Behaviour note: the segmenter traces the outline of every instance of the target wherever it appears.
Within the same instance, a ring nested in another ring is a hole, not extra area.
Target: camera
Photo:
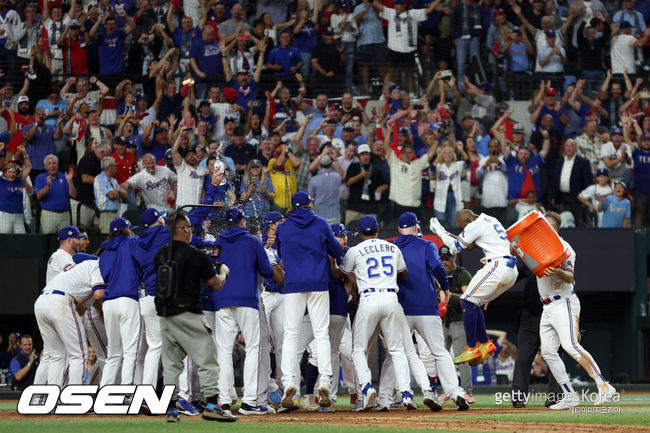
[[[452,76],[452,71],[450,70],[443,70],[440,75],[441,79],[446,80],[450,80]]]
[[[424,105],[422,104],[415,104],[414,103],[413,108],[417,110],[422,110],[424,109]]]

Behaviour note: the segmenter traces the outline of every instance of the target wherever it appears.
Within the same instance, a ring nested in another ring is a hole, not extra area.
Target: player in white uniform
[[[46,273],[46,284],[50,282],[54,277],[68,268],[74,265],[73,256],[79,249],[80,243],[79,239],[84,237],[75,226],[67,226],[60,229],[58,233],[59,247],[49,258]],[[43,384],[47,383],[48,374],[48,369],[51,364],[51,358],[48,350],[44,347],[39,365],[34,378],[34,384]]]
[[[401,252],[397,246],[377,238],[378,224],[374,216],[366,215],[359,220],[359,232],[364,241],[347,251],[340,269],[344,274],[354,273],[358,290],[359,304],[353,327],[353,362],[364,400],[364,408],[374,408],[377,404],[377,392],[371,385],[371,374],[367,360],[367,349],[370,338],[379,324],[383,333],[394,366],[397,385],[402,394],[404,405],[408,408],[416,408],[410,386],[410,373],[402,339],[403,311],[397,296],[398,289],[397,278],[407,275],[408,271]]]
[[[454,255],[465,249],[471,249],[478,245],[483,251],[485,256],[481,260],[484,266],[477,271],[461,298],[461,304],[467,344],[465,350],[454,358],[456,364],[468,362],[472,365],[478,365],[495,353],[496,349],[492,341],[488,339],[485,326],[485,319],[481,307],[493,300],[515,284],[518,273],[516,266],[516,258],[510,255],[510,245],[504,228],[498,220],[485,214],[477,215],[470,210],[464,209],[458,212],[456,222],[458,228],[462,230],[458,237],[449,234],[435,218],[430,219],[430,228],[433,233],[439,236]]]
[[[47,371],[47,383],[62,386],[66,359],[69,363],[69,384],[82,384],[84,379],[87,344],[85,333],[80,317],[76,310],[77,305],[87,305],[94,302],[93,292],[104,287],[104,284],[96,258],[69,267],[68,271],[58,274],[47,284],[36,301],[34,309],[39,329],[44,342],[44,346],[50,355],[50,365]]]
[[[578,298],[574,291],[574,278],[576,253],[565,240],[561,239],[566,251],[570,252],[569,257],[561,264],[555,268],[547,268],[543,278],[537,277],[537,285],[543,306],[543,310],[540,322],[541,353],[558,383],[562,387],[564,394],[550,409],[558,410],[571,408],[580,405],[579,395],[574,391],[564,365],[557,351],[560,346],[583,367],[596,383],[598,388],[598,395],[594,403],[595,407],[612,400],[616,392],[615,388],[605,381],[598,366],[591,355],[580,345],[579,320],[581,306]],[[562,220],[560,215],[554,212],[546,212],[545,217],[557,233]]]

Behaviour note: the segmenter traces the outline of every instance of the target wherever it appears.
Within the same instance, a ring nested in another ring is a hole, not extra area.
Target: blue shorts
[[[358,47],[357,60],[359,64],[385,64],[387,60],[387,47],[385,43],[380,43],[376,44],[372,44],[360,45]]]

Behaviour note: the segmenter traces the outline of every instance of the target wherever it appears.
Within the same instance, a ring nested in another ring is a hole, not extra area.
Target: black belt
[[[557,295],[547,298],[540,298],[543,304],[546,305],[547,305],[555,301],[562,299],[564,297],[561,295]],[[576,294],[575,293],[572,289],[571,294],[572,295]]]
[[[64,213],[69,212],[70,209],[56,210],[47,209],[43,208],[43,210],[45,210],[49,212],[58,213]]]
[[[500,257],[493,258],[485,260],[487,264],[495,260],[503,259],[507,259],[508,261],[505,265],[511,268],[514,268],[516,263],[516,257],[512,256],[502,256]]]
[[[387,292],[396,293],[397,291],[396,289],[392,288],[387,289],[377,288],[378,289],[372,288],[367,288],[369,289],[364,289],[362,292],[362,294],[379,292]]]
[[[45,292],[44,289],[42,292],[41,290],[41,295],[53,294],[65,296],[66,294],[67,293],[57,290],[53,290],[49,292]]]

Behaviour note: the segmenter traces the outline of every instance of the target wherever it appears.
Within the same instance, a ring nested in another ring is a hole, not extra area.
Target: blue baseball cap
[[[298,207],[305,206],[313,202],[314,200],[310,198],[309,193],[305,191],[299,191],[292,195],[291,201],[291,205],[293,209]]]
[[[610,175],[609,170],[606,168],[601,168],[596,171],[596,176],[603,175],[607,176],[609,177]]]
[[[160,218],[166,216],[166,211],[160,211],[154,208],[148,208],[142,213],[141,217],[141,221],[144,227],[148,227],[156,222]]]
[[[548,30],[544,32],[546,37],[554,37],[556,36],[556,32],[553,30]]]
[[[226,211],[225,218],[226,222],[231,223],[236,223],[242,220],[242,219],[246,219],[248,218],[240,207],[234,206]]]
[[[109,230],[111,233],[125,228],[131,228],[131,224],[127,219],[122,217],[118,217],[111,221],[110,225]]]
[[[398,221],[398,226],[401,228],[405,228],[412,227],[420,223],[420,222],[421,221],[417,220],[417,216],[412,212],[404,212],[399,216]]]
[[[272,212],[269,212],[264,216],[263,221],[264,225],[268,227],[269,226],[283,219],[283,215],[279,212],[275,211],[270,211]]]
[[[373,232],[378,229],[378,223],[374,215],[366,215],[361,217],[359,221],[358,227],[360,232],[364,233]]]
[[[79,230],[76,226],[65,226],[58,231],[58,240],[61,241],[71,238],[81,238],[86,237],[86,235],[82,235]]]
[[[612,127],[610,133],[612,135],[616,134],[623,135],[623,130],[619,127]]]
[[[330,226],[333,232],[336,237],[342,237],[350,233],[346,228],[344,224],[342,223],[335,223]]]
[[[79,252],[80,253],[75,253],[72,258],[75,264],[78,264],[84,261],[89,260],[98,260],[98,256],[93,255],[85,253]]]

